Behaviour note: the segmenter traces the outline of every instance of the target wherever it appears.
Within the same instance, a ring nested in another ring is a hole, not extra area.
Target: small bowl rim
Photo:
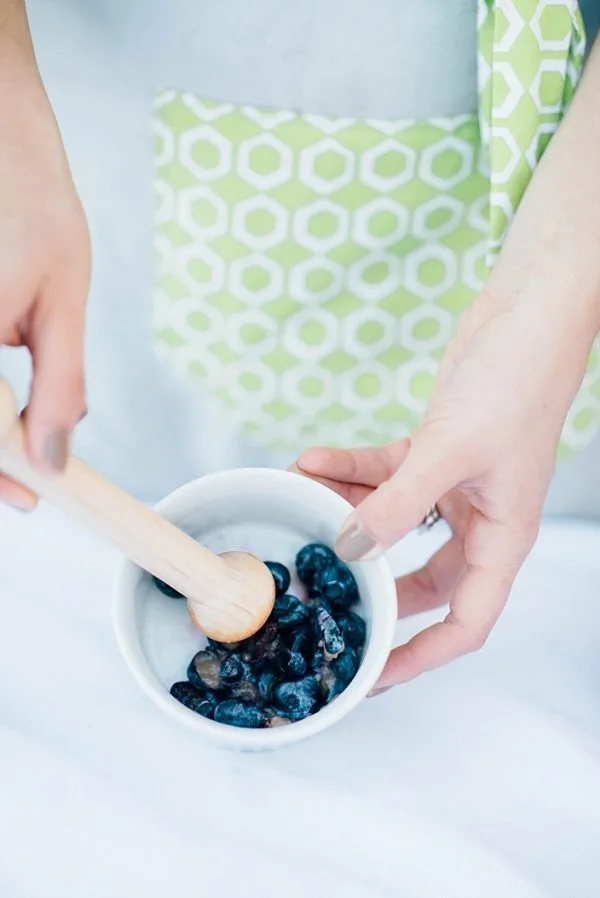
[[[126,666],[144,693],[171,718],[187,727],[203,734],[207,740],[231,749],[266,750],[296,743],[330,728],[357,707],[375,685],[383,669],[393,645],[397,621],[397,603],[394,579],[386,555],[360,563],[368,579],[370,570],[377,573],[387,585],[387,589],[379,591],[376,604],[372,602],[370,615],[377,617],[381,632],[377,646],[371,645],[360,664],[362,689],[356,679],[332,702],[320,711],[302,720],[282,727],[254,729],[239,728],[215,722],[193,712],[175,700],[152,670],[150,676],[141,668],[135,656],[137,648],[144,654],[140,639],[131,645],[127,620],[133,593],[127,581],[133,570],[140,567],[123,555],[118,562],[113,588],[113,627],[118,647]],[[199,490],[235,490],[236,486],[261,477],[270,479],[270,489],[276,487],[302,489],[308,497],[312,491],[317,503],[327,502],[342,522],[352,511],[351,503],[320,482],[289,471],[266,467],[245,467],[208,474],[183,484],[154,505],[154,510],[169,519],[169,508],[181,501],[197,496]],[[368,668],[363,667],[368,658]]]

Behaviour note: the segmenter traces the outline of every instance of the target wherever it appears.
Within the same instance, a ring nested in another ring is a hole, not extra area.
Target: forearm
[[[24,0],[0,0],[0,89],[11,90],[17,85],[30,83],[38,80],[38,72],[29,27]]]
[[[592,339],[600,327],[600,40],[591,54],[580,86],[563,122],[542,160],[511,226],[505,245],[490,281],[490,289],[494,295],[501,293],[508,302],[535,295],[544,306],[545,313],[559,321],[568,318]]]
[[[19,167],[23,157],[39,161],[34,166],[34,173],[40,181],[37,189],[42,189],[44,179],[64,175],[65,167],[64,151],[54,116],[38,69],[30,33],[24,0],[0,0],[0,113],[2,124],[0,128],[0,200],[7,190],[7,182],[14,167]]]

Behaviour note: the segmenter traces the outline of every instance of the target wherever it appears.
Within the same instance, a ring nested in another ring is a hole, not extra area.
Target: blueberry
[[[256,684],[251,679],[244,679],[232,686],[230,690],[231,697],[239,701],[259,705],[262,703],[262,697]]]
[[[290,652],[287,665],[287,672],[292,677],[303,677],[307,672],[308,667],[305,657],[299,652]]]
[[[199,651],[191,661],[188,668],[187,675],[188,679],[192,685],[199,689],[219,690],[224,686],[221,677],[221,659],[205,651]]]
[[[289,633],[286,644],[292,652],[300,652],[308,661],[314,654],[316,647],[314,636],[309,626],[302,626]]]
[[[337,676],[343,684],[343,688],[347,687],[356,674],[359,666],[359,660],[356,651],[349,646],[341,655],[332,662],[332,666]]]
[[[269,569],[273,577],[275,584],[276,596],[280,596],[286,593],[290,585],[291,579],[290,572],[286,566],[278,562],[266,561],[265,564]]]
[[[153,578],[154,583],[159,590],[166,596],[170,598],[181,599],[185,597],[178,591],[163,581],[156,577]]]
[[[343,691],[347,685],[342,678],[338,674],[332,664],[326,663],[321,669],[319,675],[319,681],[320,691],[324,704],[327,704]]]
[[[215,703],[213,697],[206,694],[202,694],[197,690],[188,682],[176,682],[171,686],[170,693],[174,698],[186,707],[195,712],[207,718],[212,718],[214,713]]]
[[[316,647],[315,638],[311,626],[307,623],[284,633],[285,647],[274,662],[274,666],[278,673],[285,679],[304,676],[307,672]]]
[[[285,647],[280,653],[274,661],[274,668],[276,672],[286,679],[294,679],[304,676],[307,672],[308,667],[307,662],[303,655],[299,652],[295,652]]]
[[[310,660],[310,667],[315,673],[319,674],[321,670],[326,663],[325,654],[322,649],[317,649]]]
[[[250,663],[267,663],[277,656],[280,651],[282,646],[282,642],[277,623],[273,620],[268,620],[266,624],[252,637],[242,642],[239,647],[242,659]]]
[[[265,723],[265,716],[262,710],[254,704],[230,699],[219,703],[214,712],[214,718],[217,722],[228,725],[247,728],[259,728]]]
[[[273,618],[281,629],[286,629],[295,627],[307,619],[309,612],[307,606],[294,596],[285,594],[277,597],[275,601],[272,614]]]
[[[343,636],[340,629],[332,616],[323,607],[316,610],[315,620],[315,624],[318,647],[322,648],[324,652],[326,661],[335,658],[343,652],[345,646]]]
[[[334,616],[344,638],[345,644],[355,649],[360,653],[364,646],[366,638],[366,624],[363,618],[351,611],[346,611]]]
[[[298,721],[308,716],[313,710],[317,702],[319,687],[317,678],[313,676],[307,676],[295,682],[283,682],[276,687],[274,696],[276,707],[281,716],[293,721]]]
[[[307,605],[312,608],[323,608],[328,611],[329,614],[335,617],[336,613],[332,604],[332,603],[321,595],[314,593],[312,593],[309,597]]]
[[[207,651],[208,651],[219,657],[224,657],[231,652],[235,651],[239,648],[240,644],[239,642],[229,643],[224,643],[218,642],[210,638],[207,638]]]
[[[222,660],[220,668],[220,675],[221,681],[224,686],[229,686],[242,680],[249,678],[250,672],[250,667],[248,663],[242,660],[240,656],[236,654],[232,654]]]
[[[334,609],[347,610],[359,600],[358,588],[354,576],[348,567],[342,562],[338,562],[322,568],[316,573],[311,586],[311,596],[321,598],[330,602]]]
[[[256,681],[259,694],[264,701],[270,701],[272,698],[276,683],[276,676],[271,670],[265,670],[259,674]]]
[[[323,663],[317,672],[320,694],[324,704],[327,704],[345,690],[356,674],[359,664],[357,654],[353,648],[348,646],[340,656],[332,661]]]
[[[299,579],[309,587],[312,583],[317,572],[323,568],[336,563],[337,557],[332,549],[322,544],[316,543],[312,543],[302,548],[297,554],[295,561],[296,568]]]

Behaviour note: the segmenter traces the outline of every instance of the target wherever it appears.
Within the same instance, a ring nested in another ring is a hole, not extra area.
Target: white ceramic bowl
[[[329,705],[302,721],[270,729],[243,729],[216,723],[192,712],[171,697],[168,690],[174,681],[185,679],[186,668],[192,656],[205,645],[204,636],[190,621],[185,602],[164,597],[153,584],[150,576],[129,560],[121,561],[115,587],[114,623],[119,646],[127,665],[142,688],[166,714],[222,747],[241,750],[262,750],[282,747],[319,733],[341,719],[358,705],[377,682],[393,643],[397,613],[395,585],[385,557],[352,566],[361,594],[361,606],[357,609],[367,622],[367,639],[361,666],[350,686]],[[313,540],[331,545],[350,510],[349,504],[329,489],[302,476],[278,470],[254,468],[217,473],[186,484],[159,503],[156,511],[218,553],[233,549],[249,551],[266,560],[278,560],[292,567],[296,551]],[[294,580],[290,592],[300,595],[301,584]]]

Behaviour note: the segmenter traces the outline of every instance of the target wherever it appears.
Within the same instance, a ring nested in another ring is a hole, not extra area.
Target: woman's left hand
[[[600,155],[600,39],[589,57],[583,79],[566,117],[545,154],[522,201],[488,285],[461,320],[458,332],[447,350],[436,389],[422,425],[412,437],[381,449],[348,451],[313,449],[300,456],[296,465],[301,473],[324,480],[358,507],[340,533],[337,547],[341,556],[352,560],[386,549],[418,525],[433,505],[437,504],[453,535],[423,569],[398,580],[398,610],[401,616],[448,603],[450,614],[393,652],[380,681],[381,688],[412,678],[483,646],[505,604],[513,582],[536,537],[546,492],[553,472],[557,445],[568,409],[584,375],[589,352],[600,327]]]
[[[417,526],[435,503],[452,530],[451,538],[430,560],[425,567],[396,581],[400,617],[449,604],[448,615],[393,651],[378,686],[396,685],[483,646],[505,605],[514,580],[537,535],[544,499],[554,468],[556,450],[567,411],[582,378],[595,329],[595,315],[577,316],[573,305],[544,303],[545,296],[524,296],[512,301],[485,291],[463,317],[457,335],[448,348],[435,391],[423,423],[413,436],[379,449],[340,450],[310,449],[298,457],[298,472],[322,480],[357,507],[340,532],[336,547],[339,556],[349,562],[371,557],[387,549]]]

